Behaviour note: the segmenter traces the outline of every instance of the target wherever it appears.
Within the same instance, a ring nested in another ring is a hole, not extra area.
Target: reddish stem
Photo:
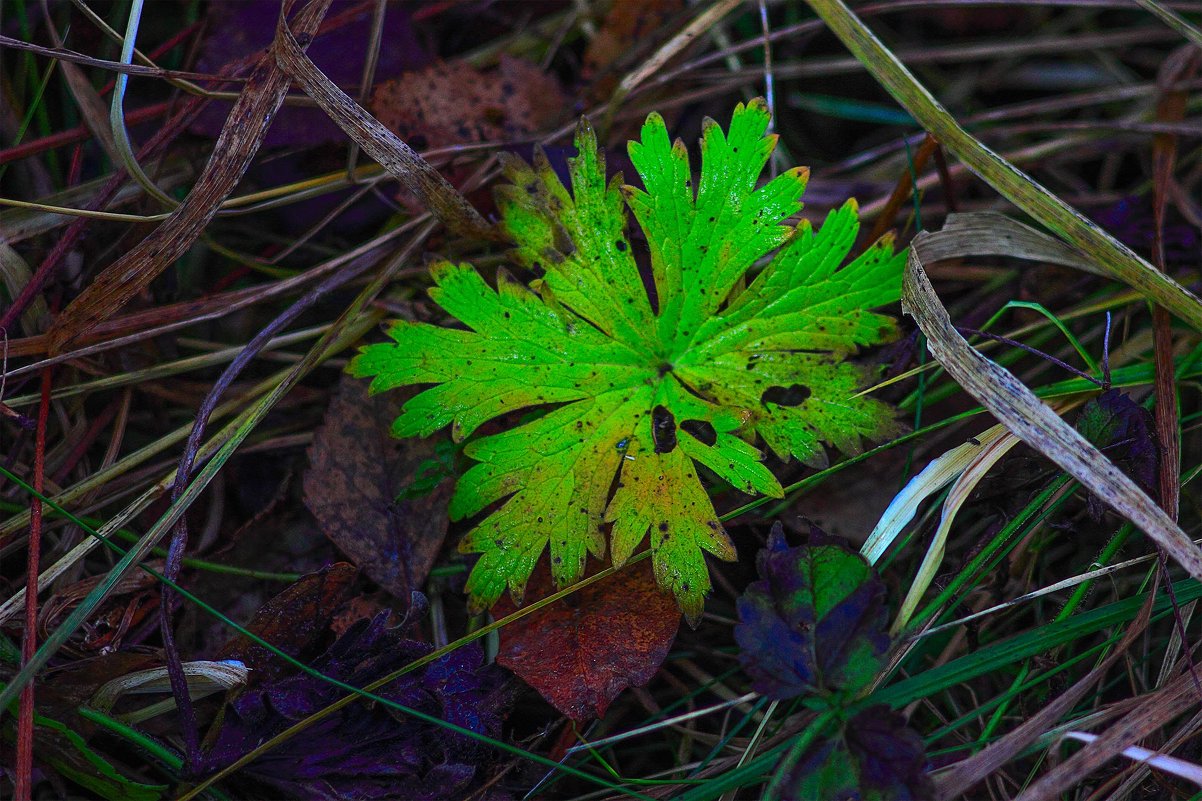
[[[37,493],[31,501],[30,533],[28,549],[24,631],[22,637],[22,665],[28,664],[34,656],[37,645],[37,600],[42,522],[42,506],[39,497],[43,491],[46,432],[51,392],[52,367],[42,370],[41,397],[36,430],[33,485]],[[30,801],[32,793],[32,771],[35,682],[31,679],[22,690],[19,709],[15,779],[15,801]]]
[[[62,131],[8,148],[0,151],[0,164],[16,161],[56,148],[85,141],[91,138],[92,134],[84,125]],[[148,121],[162,116],[172,104],[165,102],[130,111],[126,115],[127,124],[132,125]]]

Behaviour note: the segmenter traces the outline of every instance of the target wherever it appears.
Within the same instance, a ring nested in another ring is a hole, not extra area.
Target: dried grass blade
[[[742,0],[717,0],[711,6],[703,11],[637,68],[624,77],[614,92],[608,104],[608,115],[604,129],[608,130],[613,114],[619,109],[625,97],[649,77],[661,71],[667,62],[695,41],[735,8],[741,4]]]
[[[1167,25],[1192,42],[1196,46],[1202,49],[1202,31],[1172,9],[1155,0],[1134,0],[1143,8],[1159,18]]]
[[[17,297],[22,289],[32,280],[32,272],[22,256],[6,242],[0,239],[0,280],[11,297]],[[20,316],[23,331],[34,333],[44,330],[49,325],[50,313],[44,298],[37,296]],[[8,348],[9,344],[6,340],[5,345],[9,356],[14,357],[21,355]]]
[[[967,132],[901,62],[841,0],[808,0],[809,4],[857,59],[912,116],[970,169],[1018,207],[1079,248],[1111,277],[1141,292],[1147,299],[1157,302],[1198,330],[1202,330],[1202,301],[1187,289],[1162,273],[1069,206],[1054,194]]]
[[[98,93],[82,70],[78,65],[66,60],[62,60],[57,63],[77,104],[81,118],[88,131],[94,136],[104,152],[114,164],[120,163],[120,157],[111,131],[108,125],[108,111]],[[45,0],[43,0],[42,7],[44,21],[56,47],[61,48],[64,44]]]
[[[1093,261],[1074,248],[1059,240],[998,212],[984,211],[949,214],[938,236],[927,243],[926,261],[933,262],[945,259],[972,256],[1002,256],[1058,264],[1102,276],[1106,275]]]
[[[921,504],[929,497],[960,477],[984,448],[992,444],[1006,432],[1002,425],[995,425],[986,431],[932,459],[918,475],[911,479],[901,491],[895,496],[862,546],[860,552],[870,564],[876,564],[916,514]]]
[[[1146,533],[1195,578],[1202,579],[1202,552],[1172,519],[1142,490],[1095,447],[1065,422],[1012,374],[980,354],[957,332],[925,273],[924,263],[928,258],[926,242],[939,234],[922,233],[913,241],[903,283],[903,307],[916,321],[928,339],[931,352],[955,380],[1018,437],[1058,465],[1088,489]]]
[[[325,76],[307,56],[284,16],[291,3],[285,3],[278,21],[274,51],[279,69],[292,76],[301,87],[340,128],[369,155],[422,200],[432,213],[453,231],[464,236],[488,239],[496,238],[496,233],[464,196],[414,150],[354,101]]]
[[[901,604],[891,628],[891,633],[897,636],[909,622],[923,595],[934,581],[942,564],[951,527],[960,509],[974,490],[998,461],[1016,445],[1019,441],[1012,432],[1001,429],[987,441],[983,441],[979,451],[975,453],[953,485],[944,503],[939,525],[912,583]]]
[[[1195,693],[1196,681],[1188,670],[1164,688],[1148,695],[1134,710],[1115,723],[1101,735],[1036,781],[1017,797],[1014,801],[1047,801],[1060,797],[1065,790],[1080,783],[1090,774],[1110,761],[1134,743],[1146,737],[1196,703],[1197,699],[1188,699],[1189,694]]]
[[[1161,455],[1158,476],[1161,502],[1167,513],[1176,520],[1179,512],[1180,474],[1180,431],[1176,379],[1173,358],[1174,343],[1169,316],[1163,307],[1158,306],[1153,309],[1153,329],[1155,360],[1155,391],[1156,395],[1155,420],[1158,443]],[[1153,137],[1152,157],[1153,181],[1153,261],[1161,271],[1165,271],[1164,227],[1169,186],[1172,182],[1177,153],[1177,136],[1161,132]],[[1157,121],[1179,122],[1184,118],[1187,108],[1188,92],[1170,89],[1179,79],[1193,77],[1199,66],[1198,51],[1185,45],[1164,61],[1158,77]]]
[[[937,777],[935,800],[942,801],[964,797],[971,788],[995,772],[1056,725],[1105,674],[1147,627],[1156,597],[1158,584],[1154,584],[1137,616],[1115,648],[1090,671],[1065,691],[1012,731],[973,756],[958,763]]]
[[[188,196],[169,218],[131,250],[107,268],[66,308],[48,333],[49,351],[55,355],[121,308],[190,247],[217,212],[221,203],[233,190],[251,163],[276,112],[284,100],[290,81],[269,51],[260,61],[230,112],[207,165]],[[298,28],[312,37],[330,0],[321,0],[305,8],[297,20]]]
[[[1202,787],[1202,767],[1195,763],[1162,754],[1152,750],[1136,746],[1124,748],[1121,753],[1128,758],[1165,771],[1194,782]],[[1071,731],[1064,735],[1065,739],[1074,739],[1082,742],[1091,743],[1098,739],[1097,735],[1083,732]]]
[[[321,361],[348,347],[363,334],[353,325],[362,315],[367,295],[366,290],[296,365],[283,372],[282,377],[267,393],[252,404],[217,436],[224,438],[210,460],[198,472],[184,490],[184,494],[165,511],[138,541],[113,566],[103,578],[44,641],[34,657],[0,691],[0,720],[8,709],[8,705],[105,598],[109,596],[125,575],[146,557],[182,516],[244,440],[276,403]],[[137,512],[131,510],[127,517],[120,513],[98,532],[101,537],[107,537]],[[134,502],[135,506],[153,500],[156,489],[165,489],[169,483],[165,480]],[[23,484],[16,476],[4,471],[11,482]]]

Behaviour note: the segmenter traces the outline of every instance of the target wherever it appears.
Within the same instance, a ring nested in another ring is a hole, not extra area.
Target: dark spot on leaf
[[[652,414],[652,431],[654,442],[654,449],[656,453],[668,453],[674,450],[677,444],[675,419],[671,412],[661,405],[654,408]]]
[[[615,247],[621,252],[625,252],[627,249],[627,244],[621,240],[617,240],[615,243]]]
[[[667,532],[669,530],[669,526],[668,522],[664,521],[659,523],[658,527],[659,531],[663,532]]]
[[[685,431],[704,444],[711,447],[716,443],[717,434],[714,428],[709,422],[702,420],[685,420],[680,424],[680,428]]]
[[[811,396],[812,392],[809,387],[799,384],[794,384],[788,387],[772,386],[765,390],[761,397],[761,403],[765,404],[770,403],[786,407],[794,407],[799,405]]]

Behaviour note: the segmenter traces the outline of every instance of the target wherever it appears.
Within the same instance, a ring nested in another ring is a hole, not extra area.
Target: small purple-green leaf
[[[883,706],[873,706],[852,717],[832,736],[819,739],[792,764],[783,764],[780,782],[784,797],[800,799],[855,799],[859,801],[919,801],[930,797],[930,783],[923,770],[926,759],[921,737],[906,726],[902,717]]]
[[[1076,422],[1077,430],[1138,484],[1145,492],[1154,493],[1159,456],[1153,432],[1153,424],[1150,413],[1120,390],[1110,389],[1084,404]],[[1104,509],[1103,502],[1091,493],[1087,498],[1088,511],[1095,520],[1100,520]]]
[[[820,534],[812,535],[809,544],[791,548],[786,545],[780,523],[775,524],[766,548],[759,553],[757,563],[761,579],[749,586],[737,603],[740,622],[734,630],[742,665],[753,680],[754,690],[778,700],[809,693],[854,692],[866,686],[882,667],[882,656],[889,646],[884,585],[861,555]]]

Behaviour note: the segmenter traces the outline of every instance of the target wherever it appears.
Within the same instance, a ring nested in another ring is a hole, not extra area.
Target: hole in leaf
[[[717,436],[715,429],[709,422],[702,420],[685,420],[680,425],[680,429],[688,433],[707,446],[711,447],[715,445]]]
[[[798,384],[794,384],[789,387],[775,386],[770,387],[764,391],[761,397],[761,403],[765,404],[770,403],[786,407],[794,407],[799,405],[811,396],[812,392],[809,387]]]
[[[656,453],[668,453],[674,450],[677,444],[675,419],[671,412],[660,404],[654,408],[652,414],[652,431],[654,443],[654,449]]]

